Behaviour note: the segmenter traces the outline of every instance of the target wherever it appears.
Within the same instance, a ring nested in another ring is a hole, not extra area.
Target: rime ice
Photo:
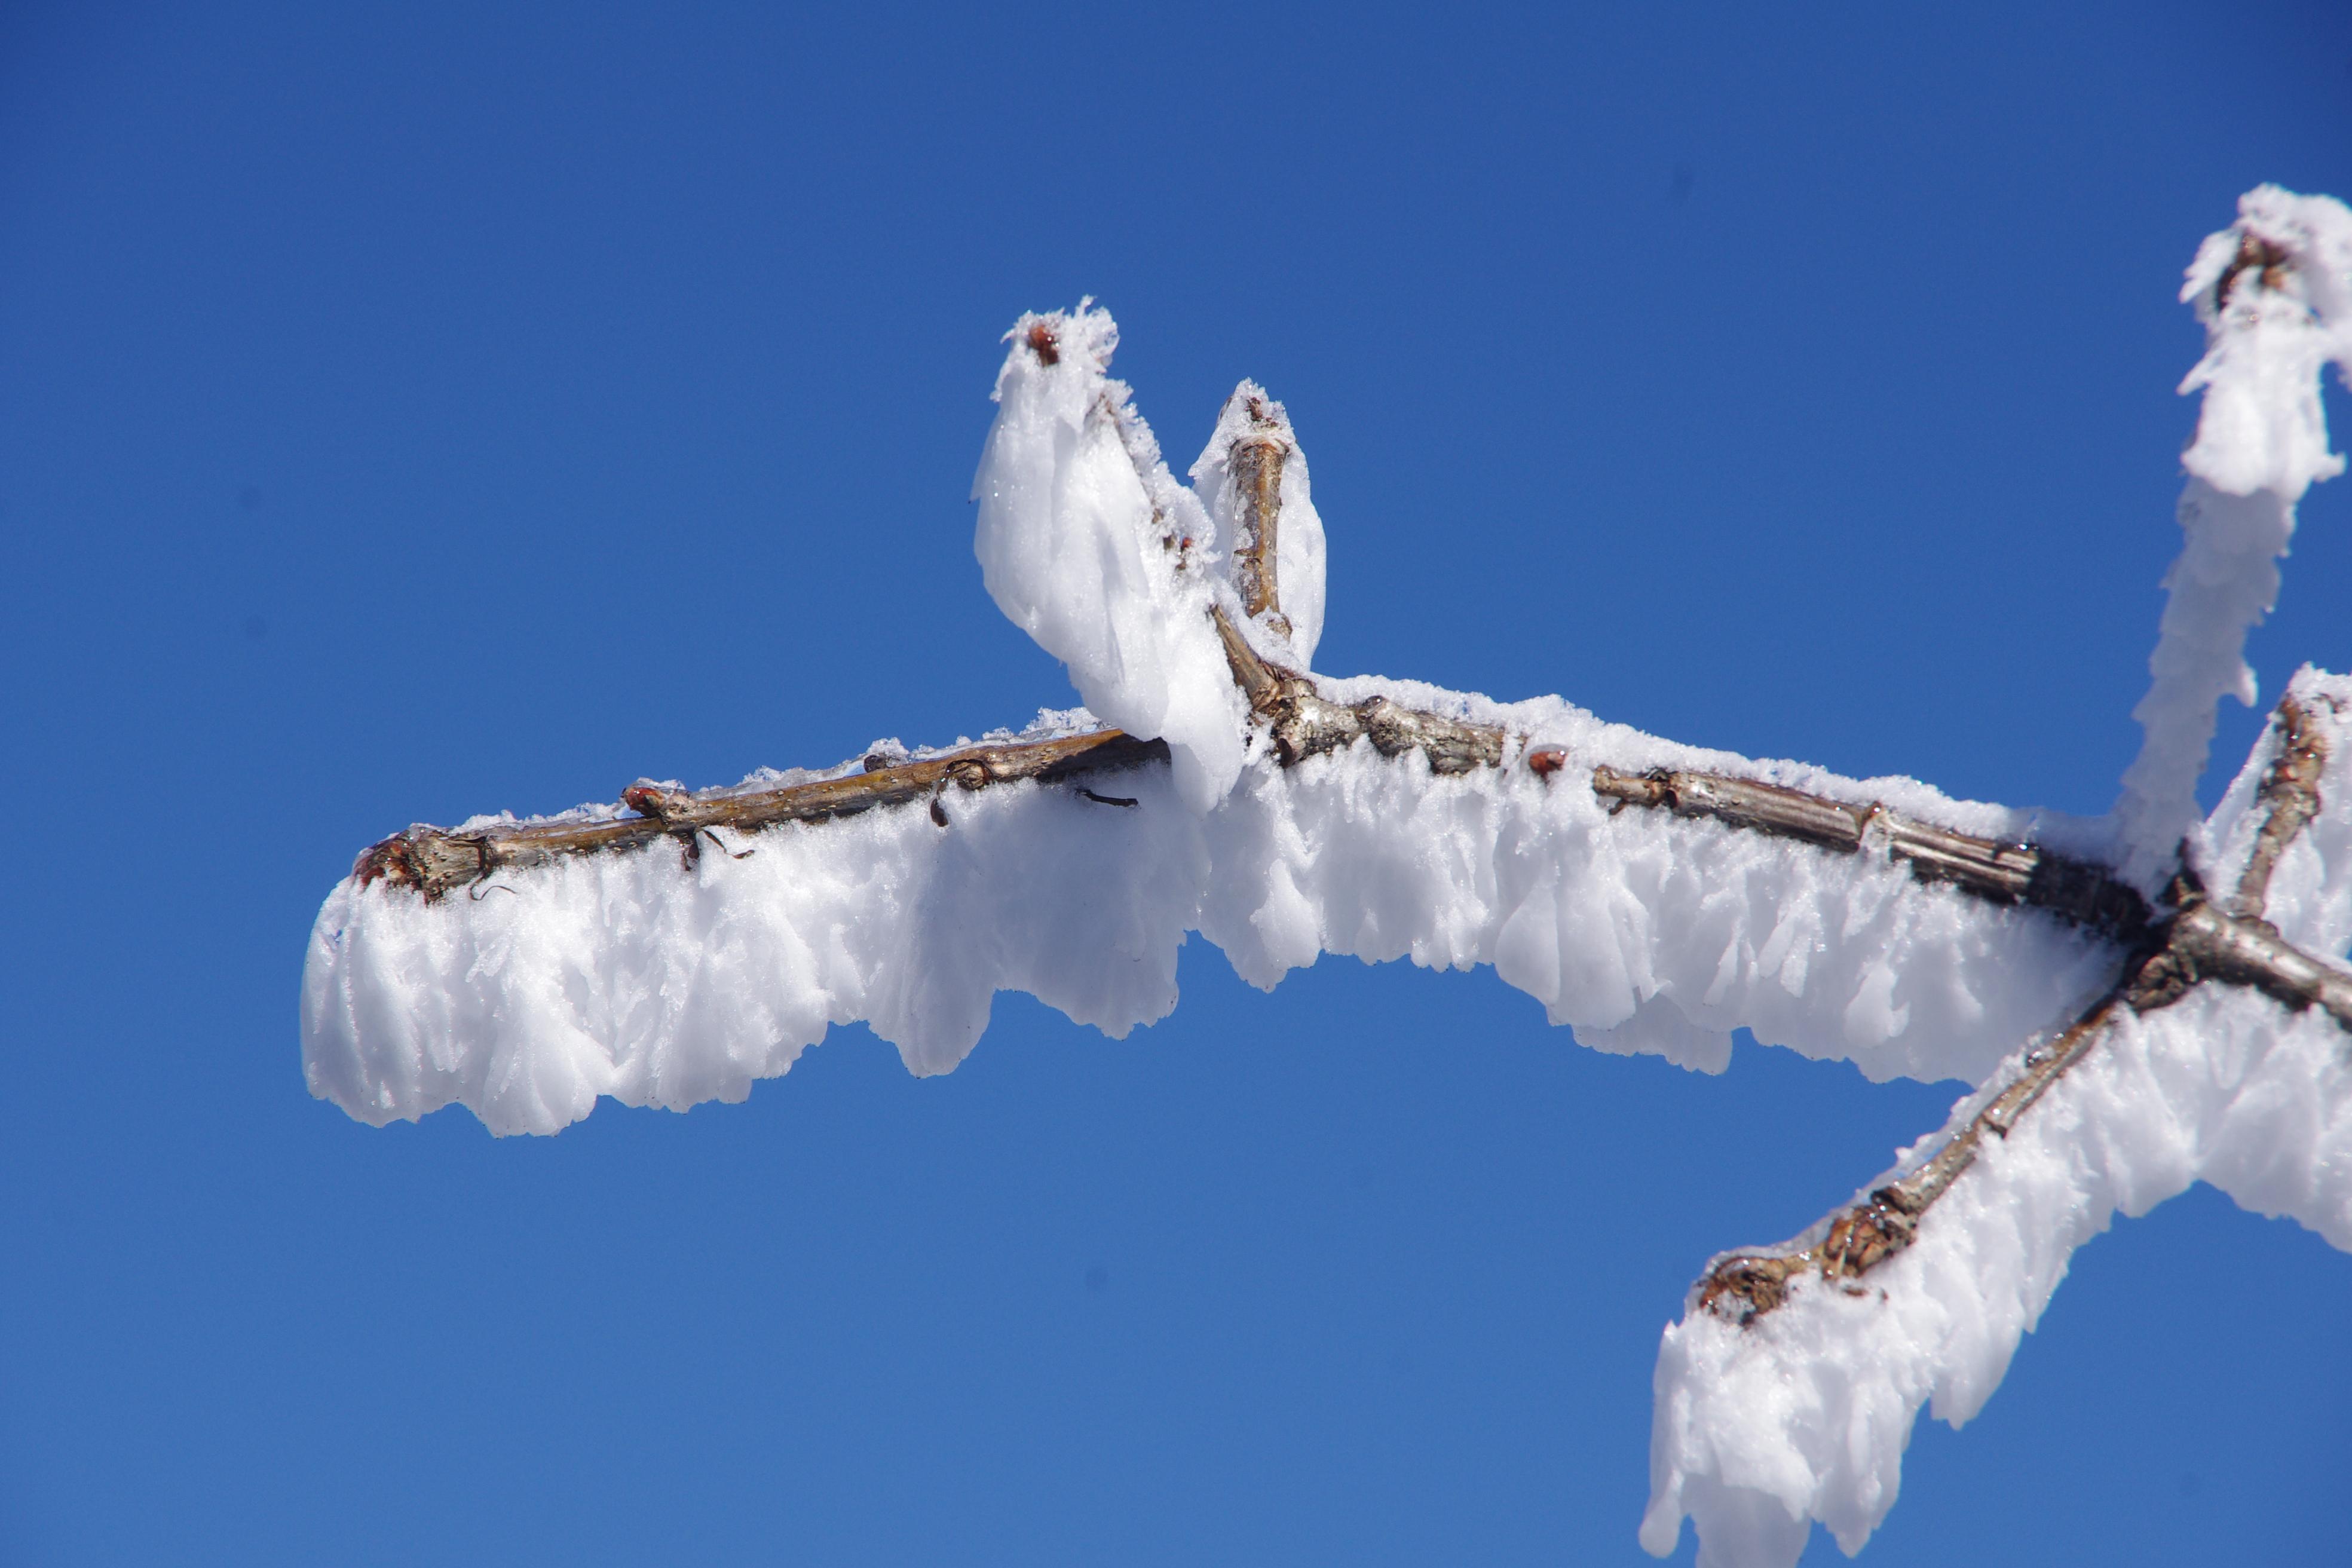
[[[1192,809],[1204,809],[1232,788],[1243,758],[1243,708],[1209,620],[1215,540],[1201,504],[1169,476],[1150,431],[1131,409],[1129,389],[1105,374],[1118,332],[1108,314],[1082,304],[1076,313],[1023,317],[994,392],[1000,406],[972,489],[980,511],[974,544],[988,590],[1001,609],[1065,665],[1084,702],[1108,723],[1171,744],[1178,791]]]
[[[425,900],[411,889],[347,879],[319,912],[303,981],[304,1068],[311,1090],[374,1124],[465,1104],[496,1133],[558,1131],[605,1097],[674,1109],[744,1097],[837,1024],[865,1020],[919,1074],[950,1071],[979,1041],[996,991],[1021,990],[1116,1037],[1173,1008],[1178,947],[1197,931],[1261,987],[1325,953],[1496,972],[1590,1045],[1720,1071],[1735,1028],[1868,1073],[1986,1084],[1954,1110],[1961,1126],[2028,1047],[2114,983],[2118,951],[2036,909],[1992,905],[1916,879],[1878,847],[1851,855],[1647,809],[1612,813],[1586,784],[1591,766],[1727,773],[2113,866],[2154,889],[2181,841],[2217,886],[2246,861],[2269,737],[2207,824],[2192,805],[2221,694],[2252,698],[2242,639],[2273,600],[2296,498],[2334,471],[2317,394],[2325,364],[2352,365],[2352,213],[2264,186],[2189,269],[2210,349],[2184,388],[2206,392],[2180,514],[2186,536],[2140,717],[2147,734],[2115,817],[2093,822],[1951,800],[1910,779],[1859,780],[1686,747],[1609,723],[1556,697],[1511,704],[1402,680],[1319,679],[1322,698],[1349,704],[1377,697],[1504,731],[1503,766],[1438,777],[1419,752],[1385,758],[1369,742],[1280,767],[1230,673],[1213,611],[1276,665],[1307,669],[1322,624],[1324,532],[1289,416],[1254,383],[1238,388],[1183,485],[1108,366],[1118,331],[1098,309],[1024,317],[1013,331],[978,476],[975,549],[994,602],[1066,665],[1088,710],[1041,715],[1034,737],[1108,723],[1167,743],[1173,765],[1117,775],[1132,809],[1108,809],[1065,783],[1013,782],[919,805],[764,829],[751,858],[681,857],[672,843],[499,872],[509,896]],[[1817,1520],[1853,1552],[1886,1515],[1919,1409],[1959,1424],[1983,1405],[2084,1240],[2201,1179],[2352,1250],[2352,1089],[2344,1034],[2328,1016],[2210,985],[2125,1025],[1973,1164],[1860,1293],[1800,1275],[1782,1307],[1745,1329],[1695,1307],[1661,1343],[1644,1546],[1663,1554],[1693,1516],[1705,1564],[1793,1564]],[[2352,681],[2307,669],[2296,681],[2336,742],[2318,817],[2289,846],[2272,879],[2268,913],[2288,942],[2332,958],[2352,942]],[[1247,554],[1271,516],[1280,604],[1262,603]],[[1535,748],[1559,748],[1571,763],[1548,778],[1525,764]]]
[[[1012,784],[949,797],[944,830],[919,805],[762,831],[751,859],[705,855],[689,870],[671,845],[498,874],[518,894],[432,902],[385,884],[340,886],[320,913],[305,979],[306,1066],[314,1090],[375,1123],[464,1103],[498,1132],[551,1132],[589,1112],[598,1096],[672,1108],[745,1097],[753,1079],[781,1073],[832,1024],[866,1020],[920,1073],[951,1069],[980,1038],[995,990],[1020,989],[1117,1037],[1172,1009],[1177,947],[1197,930],[1261,987],[1326,952],[1448,969],[1486,964],[1601,1044],[1720,1069],[1738,1026],[1815,1056],[1853,1058],[1870,1077],[1981,1078],[2020,1036],[2099,987],[2105,947],[2034,911],[1993,908],[1916,881],[1881,857],[1836,857],[1754,834],[1624,811],[1518,766],[1437,778],[1415,754],[1391,762],[1364,744],[1286,769],[1253,755],[1224,801],[1196,814],[1171,776],[1153,771],[1116,775],[1135,810],[1104,809],[1066,786]],[[1850,800],[1876,799],[1985,836],[2097,843],[2097,826],[1951,801],[1910,780],[1846,781],[1811,768],[1680,746],[1601,721],[1556,698],[1505,706],[1405,681],[1324,681],[1339,700],[1383,692],[1620,766],[1733,770]]]

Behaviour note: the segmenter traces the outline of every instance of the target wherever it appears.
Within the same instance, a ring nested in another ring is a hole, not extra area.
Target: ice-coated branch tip
[[[2197,786],[2208,762],[2218,702],[2227,695],[2251,706],[2258,699],[2254,673],[2242,657],[2246,637],[2277,602],[2279,566],[2295,528],[2295,505],[2309,485],[2342,472],[2345,459],[2329,451],[2320,380],[2330,363],[2352,376],[2352,212],[2331,197],[2301,195],[2267,184],[2241,197],[2237,222],[2207,238],[2188,269],[2180,298],[2194,306],[2207,336],[2207,350],[2179,388],[2203,394],[2196,434],[2181,458],[2188,476],[2176,512],[2184,536],[2180,553],[2163,582],[2168,593],[2147,691],[2132,712],[2145,731],[2142,749],[2125,774],[2118,807],[2127,879],[2151,892],[2179,868],[2183,841],[2196,856]]]

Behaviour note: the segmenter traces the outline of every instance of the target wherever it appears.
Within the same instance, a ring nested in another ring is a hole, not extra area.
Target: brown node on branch
[[[1909,1246],[1916,1231],[1916,1216],[1906,1206],[1907,1199],[1898,1187],[1883,1187],[1874,1191],[1864,1204],[1854,1205],[1834,1219],[1821,1246],[1821,1269],[1825,1279],[1855,1279],[1885,1258]]]
[[[1698,1307],[1735,1320],[1743,1326],[1780,1307],[1786,1299],[1790,1279],[1811,1262],[1809,1253],[1786,1256],[1735,1257],[1712,1268],[1698,1287]]]
[[[1043,321],[1037,321],[1030,327],[1025,339],[1026,343],[1043,365],[1049,367],[1057,364],[1059,357],[1057,340],[1051,329]]]
[[[2217,281],[2214,299],[2216,311],[2227,307],[2233,288],[2243,274],[2254,272],[2262,287],[2273,290],[2282,289],[2286,276],[2292,268],[2292,258],[2284,247],[2250,231],[2242,235],[2238,250]]]

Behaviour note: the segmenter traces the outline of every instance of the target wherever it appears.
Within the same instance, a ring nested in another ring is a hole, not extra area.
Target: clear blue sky
[[[2101,811],[2131,750],[2191,405],[2172,395],[2200,340],[2173,291],[2197,241],[2259,180],[2352,196],[2352,9],[2226,5],[1465,9],[698,9],[10,6],[0,16],[0,728],[16,822],[0,854],[0,1563],[1602,1563],[1637,1562],[1655,1338],[1711,1251],[1792,1233],[1941,1119],[1956,1086],[1885,1085],[1746,1045],[1720,1079],[1583,1051],[1496,979],[1328,961],[1263,996],[1195,942],[1174,1018],[1113,1044],[1014,995],[961,1072],[919,1083],[862,1029],[845,1029],[741,1107],[599,1114],[553,1141],[493,1141],[463,1111],[374,1132],[305,1094],[295,988],[311,914],[358,847],[410,822],[607,798],[643,773],[702,784],[1020,721],[1068,689],[981,591],[966,500],[1003,330],[1020,310],[1102,297],[1126,329],[1118,366],[1180,460],[1244,374],[1288,402],[1332,538],[1326,669],[1416,676],[1511,697],[1547,690],[1685,740],[1929,779],[1959,795]],[[1919,1432],[1877,1563],[2340,1563],[2352,1517],[2352,1258],[2200,1190],[2092,1244],[1978,1423]],[[2304,658],[2352,668],[2352,480],[2313,494],[2279,615],[2255,643],[2266,691]]]

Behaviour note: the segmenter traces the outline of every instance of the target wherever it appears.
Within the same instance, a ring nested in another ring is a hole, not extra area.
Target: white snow
[[[2168,876],[2180,846],[2198,823],[2195,787],[2206,766],[2218,701],[2227,694],[2251,706],[2257,699],[2253,672],[2242,658],[2245,637],[2274,605],[2297,502],[2310,483],[2341,473],[2345,460],[2329,453],[2321,399],[2321,374],[2330,362],[2352,378],[2352,213],[2328,196],[2301,196],[2267,184],[2241,198],[2239,222],[2206,239],[2189,270],[2180,298],[2193,303],[2209,336],[2207,352],[2179,390],[2203,390],[2198,431],[2182,461],[2189,475],[2178,508],[2185,545],[2164,582],[2168,594],[2147,694],[2133,711],[2144,729],[2144,748],[2126,773],[2117,812],[2126,841],[2125,875],[2150,891]]]
[[[2325,363],[2352,364],[2352,214],[2265,186],[2190,269],[2210,349],[2189,384],[2206,392],[2152,689],[2138,710],[2148,734],[2116,817],[2089,821],[1951,800],[1915,780],[1845,780],[1804,765],[1700,751],[1608,723],[1557,697],[1510,704],[1379,677],[1318,680],[1337,702],[1375,695],[1506,729],[1506,766],[1437,778],[1417,753],[1384,760],[1366,743],[1281,769],[1252,728],[1209,618],[1220,605],[1267,655],[1306,668],[1323,623],[1323,532],[1288,416],[1251,383],[1238,390],[1185,487],[1108,367],[1117,327],[1090,303],[1015,325],[978,476],[976,551],[994,601],[1066,665],[1087,710],[1040,715],[1039,735],[1106,722],[1169,742],[1174,764],[1087,782],[1139,804],[1126,810],[1034,781],[945,795],[946,827],[919,805],[756,834],[751,858],[682,859],[674,845],[550,863],[435,903],[385,883],[336,887],[315,922],[303,984],[304,1068],[312,1091],[374,1124],[465,1104],[495,1132],[555,1132],[607,1097],[673,1109],[743,1097],[838,1024],[865,1020],[919,1074],[950,1071],[978,1042],[997,990],[1021,990],[1116,1037],[1174,1007],[1177,949],[1197,931],[1263,987],[1324,953],[1496,971],[1591,1045],[1721,1070],[1736,1027],[1870,1074],[1993,1084],[2017,1054],[2107,987],[2118,953],[2051,917],[1924,884],[1874,849],[1850,856],[1646,809],[1607,810],[1588,785],[1591,766],[1727,771],[2116,865],[2153,881],[2184,836],[2217,883],[2247,854],[2253,786],[2276,742],[2267,738],[2208,825],[2192,805],[2219,692],[2252,697],[2242,637],[2273,600],[2296,497],[2332,471],[2316,387]],[[1860,1298],[1811,1282],[1748,1331],[1695,1311],[1664,1337],[1644,1544],[1664,1552],[1693,1515],[1706,1563],[1790,1564],[1819,1519],[1853,1551],[1885,1514],[1920,1406],[1959,1423],[1982,1405],[2084,1239],[2200,1179],[2352,1248],[2352,1102],[2341,1030],[2245,993],[2209,986],[2120,1030],[1949,1190],[1911,1249],[1871,1274]],[[2352,938],[2352,681],[2308,671],[2297,679],[2338,733],[2321,816],[2287,852],[2273,880],[2271,916],[2289,941],[2333,956]],[[1227,561],[1236,512],[1226,459],[1244,420],[1287,445],[1277,558],[1289,635],[1243,615]],[[2214,287],[2252,234],[2293,263],[2272,279],[2241,272],[2218,312]],[[1547,780],[1524,764],[1531,747],[1562,747],[1570,762]]]

